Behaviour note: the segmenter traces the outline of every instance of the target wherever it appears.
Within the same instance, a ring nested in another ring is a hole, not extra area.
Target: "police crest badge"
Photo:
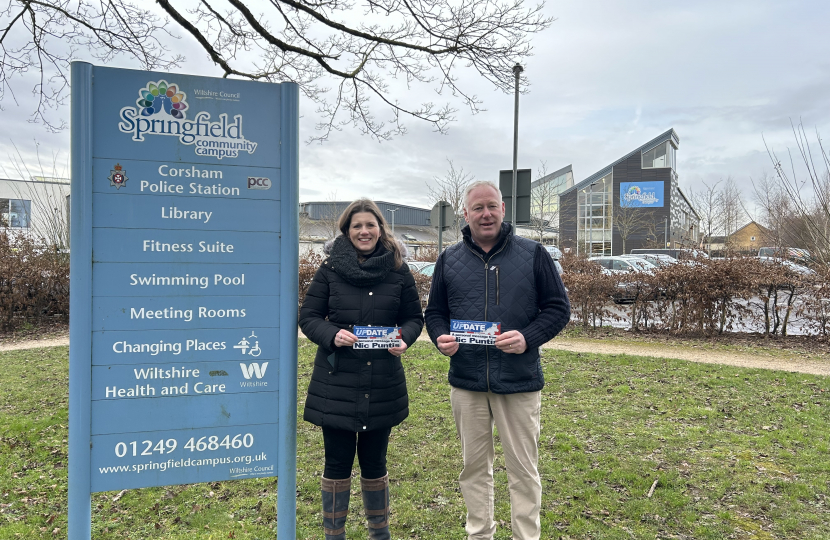
[[[108,178],[112,185],[118,189],[126,184],[128,178],[125,171],[120,164],[117,164],[111,172]]]

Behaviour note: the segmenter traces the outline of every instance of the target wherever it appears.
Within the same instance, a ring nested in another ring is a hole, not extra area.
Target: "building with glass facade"
[[[573,166],[569,165],[531,182],[531,220],[539,220],[543,222],[544,227],[552,233],[551,238],[558,234],[560,210],[560,196],[562,192],[574,186]]]
[[[676,153],[679,146],[679,136],[672,128],[582,181],[563,191],[559,199],[559,213],[560,245],[565,251],[591,255],[615,255],[629,253],[631,249],[647,247],[696,247],[699,243],[699,217],[687,198],[679,188],[676,167]]]

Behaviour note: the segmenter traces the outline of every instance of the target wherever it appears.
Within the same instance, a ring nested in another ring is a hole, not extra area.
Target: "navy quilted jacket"
[[[428,332],[434,343],[440,335],[449,334],[449,319],[501,322],[502,333],[512,330],[521,331],[527,343],[527,350],[520,355],[503,353],[494,346],[460,345],[457,353],[451,357],[448,378],[452,386],[473,391],[490,391],[499,395],[540,390],[545,385],[540,360],[539,346],[551,339],[566,325],[570,317],[570,306],[565,289],[549,255],[537,242],[513,235],[510,224],[503,224],[500,240],[487,254],[471,241],[469,226],[464,228],[464,241],[450,247],[439,257],[433,279],[429,302],[425,315]]]

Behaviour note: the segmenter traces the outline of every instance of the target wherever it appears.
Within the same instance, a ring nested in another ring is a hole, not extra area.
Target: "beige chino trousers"
[[[539,540],[541,532],[540,517],[542,487],[538,469],[538,441],[540,434],[541,391],[504,395],[487,392],[473,392],[452,387],[450,399],[458,434],[461,441],[464,466],[459,478],[460,487],[467,507],[466,531],[470,540],[491,540],[495,534],[493,465],[494,455],[493,426],[497,427],[505,457],[511,506],[511,519],[513,540]]]

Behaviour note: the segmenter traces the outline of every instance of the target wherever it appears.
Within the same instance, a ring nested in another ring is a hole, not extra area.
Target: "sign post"
[[[447,202],[442,200],[437,202],[432,208],[430,216],[430,222],[432,226],[438,228],[438,255],[440,255],[442,251],[443,237],[443,231],[450,229],[450,222],[454,217],[452,206]]]
[[[295,538],[298,214],[298,87],[293,84],[275,84],[106,68],[78,62],[72,64],[71,318],[70,335],[69,540],[89,540],[91,532],[91,492],[272,476],[278,476],[278,536]]]
[[[515,186],[513,182],[513,170],[501,170],[499,173],[499,187],[503,195],[503,199],[506,209],[504,221],[511,223],[515,228],[517,224],[526,224],[531,222],[531,169],[518,169],[517,172]],[[516,195],[514,204],[513,192]],[[516,217],[512,214],[515,208]]]

